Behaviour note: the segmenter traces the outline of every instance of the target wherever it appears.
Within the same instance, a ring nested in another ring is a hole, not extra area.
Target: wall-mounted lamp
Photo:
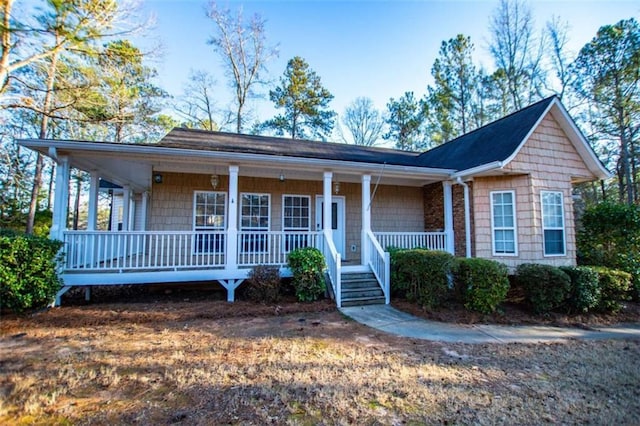
[[[219,183],[219,177],[217,174],[213,174],[210,178],[210,182],[213,189],[216,189]]]
[[[160,184],[163,183],[163,175],[159,173],[155,173],[153,176],[153,180],[156,184]]]
[[[334,193],[337,194],[339,193],[340,189],[340,184],[337,180],[334,184]]]
[[[284,171],[281,171],[279,176],[279,180],[280,182],[284,182],[285,180],[285,176],[283,172]]]

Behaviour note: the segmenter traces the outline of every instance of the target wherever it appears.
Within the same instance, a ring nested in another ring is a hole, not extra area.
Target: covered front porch
[[[326,259],[329,284],[337,305],[343,305],[342,279],[345,273],[367,272],[374,276],[387,304],[390,297],[390,267],[388,247],[409,248],[417,247],[454,252],[452,182],[447,180],[447,171],[431,171],[410,167],[286,157],[256,158],[250,155],[238,156],[207,152],[196,157],[164,148],[123,146],[124,154],[113,144],[93,144],[85,150],[79,142],[33,141],[32,147],[43,150],[57,162],[53,224],[50,236],[64,242],[65,261],[60,267],[65,288],[59,293],[57,303],[64,292],[75,286],[89,288],[96,285],[139,284],[173,282],[217,281],[227,290],[227,300],[233,301],[238,287],[255,265],[271,265],[279,267],[283,276],[288,276],[287,257],[294,248],[317,247]],[[67,229],[70,171],[72,166],[90,173],[87,227],[81,231]],[[101,178],[121,187],[121,209],[112,230],[97,230],[98,196]],[[424,185],[442,182],[444,229],[425,229]]]

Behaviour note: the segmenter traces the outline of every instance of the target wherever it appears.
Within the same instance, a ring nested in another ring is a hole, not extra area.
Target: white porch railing
[[[341,308],[341,256],[337,250],[330,234],[322,234],[321,232],[317,247],[324,255],[327,266],[329,278],[330,279],[337,306]]]
[[[64,231],[65,268],[67,271],[82,270],[122,270],[151,269],[173,269],[207,267],[223,266],[225,262],[225,231],[121,231],[117,232],[99,231]]]
[[[225,231],[126,231],[118,232],[96,231],[64,231],[65,254],[65,271],[110,271],[162,269],[177,270],[228,266],[225,254],[227,236]],[[288,253],[297,248],[318,245],[319,232],[255,232],[240,231],[238,235],[236,267],[248,267],[260,264],[280,266],[286,265]]]
[[[432,250],[446,250],[446,232],[374,232],[374,234],[383,249],[386,250],[390,247],[406,249],[419,248],[424,248]]]
[[[242,267],[260,265],[272,265],[283,266],[287,264],[287,255],[292,251],[299,248],[310,247],[316,247],[320,233],[316,232],[291,232],[269,231],[265,232],[255,231],[238,231],[237,265]]]
[[[390,304],[390,254],[384,250],[372,232],[368,231],[366,234],[366,242],[368,246],[368,250],[369,258],[368,262],[371,269],[380,284],[384,294],[386,304]]]

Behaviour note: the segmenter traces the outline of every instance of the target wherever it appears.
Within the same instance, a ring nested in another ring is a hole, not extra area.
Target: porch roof
[[[368,147],[341,143],[323,142],[318,142],[306,140],[208,131],[195,129],[179,128],[173,128],[161,141],[152,145],[165,147],[214,152],[231,152],[247,154],[256,154],[302,158],[324,159],[338,161],[360,162],[374,164],[381,164],[411,166],[419,166],[416,160],[420,156],[419,152],[402,151],[388,148]]]

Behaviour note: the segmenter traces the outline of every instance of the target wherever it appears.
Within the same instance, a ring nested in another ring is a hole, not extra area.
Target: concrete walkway
[[[470,343],[507,343],[518,342],[531,343],[561,341],[571,339],[611,339],[640,338],[640,324],[629,324],[614,326],[601,327],[591,330],[576,328],[564,328],[548,326],[510,326],[475,324],[471,325],[452,324],[426,320],[400,311],[388,305],[371,305],[340,308],[341,312],[358,322],[385,332],[401,336],[436,341]]]

